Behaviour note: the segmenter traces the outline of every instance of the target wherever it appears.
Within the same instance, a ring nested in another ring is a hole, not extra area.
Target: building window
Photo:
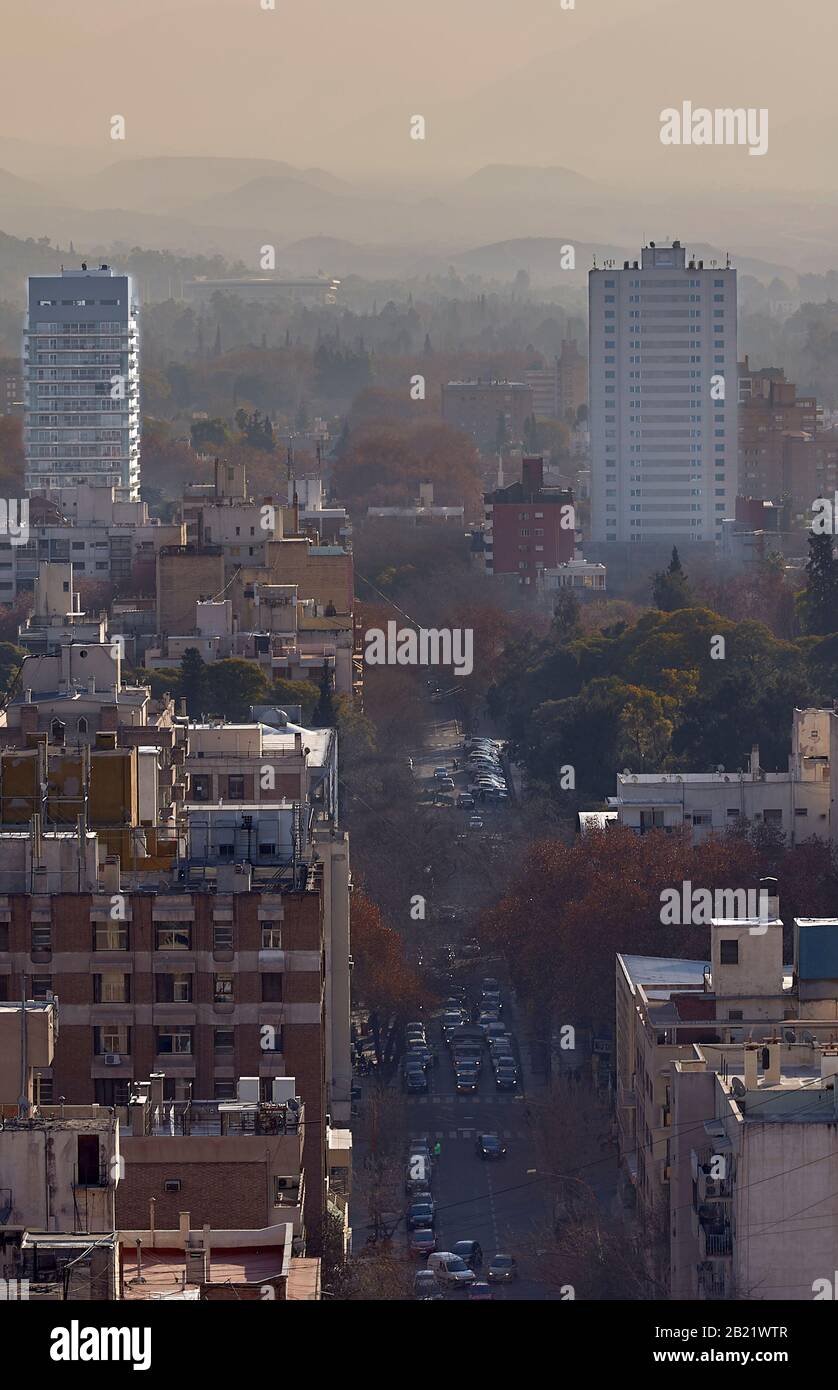
[[[783,817],[782,809],[766,809],[763,813],[763,819],[765,824],[781,825]]]
[[[47,923],[38,923],[32,925],[32,951],[51,951],[51,924]]]
[[[52,993],[52,979],[51,975],[33,975],[31,986],[33,999],[43,1001],[49,998]]]
[[[77,722],[77,732],[81,735],[87,735],[89,728],[88,719],[84,716],[80,716]]]
[[[100,1167],[100,1143],[98,1135],[81,1134],[77,1135],[77,1186],[104,1186],[102,1171]]]
[[[227,794],[229,799],[234,800],[244,800],[245,794],[245,780],[243,775],[230,775],[228,778],[228,789]]]
[[[723,939],[720,943],[720,964],[725,965],[738,965],[739,961],[739,943],[737,939]]]
[[[193,978],[191,973],[159,974],[155,975],[155,997],[157,1002],[164,1003],[191,1003],[193,995]]]
[[[156,1029],[157,1041],[157,1055],[192,1055],[192,1029],[188,1027],[176,1027],[161,1027]]]
[[[107,1054],[125,1054],[130,1053],[130,1029],[127,1025],[115,1024],[105,1024],[94,1028],[94,1053],[99,1056]]]
[[[269,921],[264,921],[260,924],[261,928],[261,946],[263,950],[281,950],[281,927],[278,923]]]
[[[190,791],[191,799],[196,802],[208,802],[211,798],[211,776],[208,774],[193,774],[190,778]]]
[[[156,923],[155,928],[155,950],[191,950],[191,923]]]
[[[231,1101],[236,1099],[236,1082],[234,1078],[215,1078],[214,1085],[215,1095],[215,1099],[222,1101]]]
[[[96,923],[94,930],[94,951],[127,951],[129,945],[127,924],[114,921],[109,921],[105,923]]]
[[[93,997],[95,1003],[130,1003],[130,992],[131,976],[121,972],[107,971],[93,976]]]
[[[235,1035],[235,1030],[232,1028],[214,1028],[214,1053],[217,1055],[233,1055],[234,1051]]]
[[[234,974],[214,974],[214,1001],[217,1003],[232,1003],[234,998]]]
[[[59,745],[63,745],[65,740],[65,726],[63,722],[58,719],[54,719],[51,723],[50,728],[51,737],[54,743]]]
[[[217,951],[233,949],[233,925],[231,922],[213,923],[213,949]]]
[[[282,973],[266,973],[261,975],[261,998],[263,1002],[282,1002]]]

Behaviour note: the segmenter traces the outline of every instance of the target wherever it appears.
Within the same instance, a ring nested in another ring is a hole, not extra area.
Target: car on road
[[[454,790],[455,786],[454,779],[450,776],[443,778],[437,779],[437,783],[439,791]]]
[[[492,1010],[482,1010],[478,1016],[477,1024],[487,1037],[489,1028],[500,1022],[497,1010]]]
[[[490,1285],[484,1281],[476,1281],[468,1287],[467,1292],[468,1301],[492,1301],[494,1296]]]
[[[509,1065],[498,1065],[495,1070],[495,1083],[497,1091],[508,1091],[517,1089],[519,1082],[518,1069],[514,1062]]]
[[[472,1240],[464,1240],[455,1243],[452,1248],[454,1254],[460,1257],[470,1268],[477,1270],[482,1263],[483,1253],[479,1242]]]
[[[405,1070],[404,1079],[404,1083],[405,1089],[408,1094],[428,1094],[428,1081],[423,1067],[420,1065]]]
[[[436,1250],[436,1240],[433,1230],[429,1227],[422,1227],[409,1232],[409,1250],[415,1257],[426,1257]]]
[[[499,1019],[496,1021],[489,1021],[487,1032],[487,1037],[490,1045],[493,1039],[499,1039],[508,1038],[511,1036],[506,1024]]]
[[[476,939],[472,938],[461,945],[460,950],[461,958],[468,959],[479,957],[481,950],[480,944]]]
[[[481,982],[481,990],[484,995],[487,993],[499,993],[501,988],[500,982],[493,977],[485,977]]]
[[[422,1160],[425,1170],[430,1175],[433,1170],[433,1160],[430,1142],[426,1135],[410,1143],[408,1157],[408,1167],[413,1166],[417,1172],[421,1170],[419,1165],[414,1164],[414,1160]]]
[[[439,1282],[448,1285],[468,1285],[475,1282],[475,1275],[473,1270],[469,1268],[461,1258],[450,1251],[438,1251],[428,1257],[428,1269],[432,1271]]]
[[[518,1270],[516,1261],[510,1254],[498,1253],[493,1256],[487,1272],[488,1281],[495,1283],[510,1282],[518,1278]]]
[[[484,823],[482,819],[479,815],[471,815],[468,822],[470,830],[482,830],[484,827]]]
[[[461,1068],[457,1069],[455,1082],[457,1094],[473,1094],[479,1090],[479,1071],[477,1067]]]
[[[418,1043],[412,1043],[407,1050],[405,1060],[415,1061],[419,1061],[426,1072],[433,1064],[433,1054],[426,1044]]]
[[[426,1042],[426,1033],[425,1026],[422,1022],[416,1021],[405,1024],[405,1036],[408,1043],[413,1039],[417,1039],[423,1042]]]
[[[462,793],[457,797],[457,806],[461,809],[472,809],[475,805],[475,800],[470,794]]]
[[[484,1133],[477,1136],[476,1145],[476,1152],[481,1159],[488,1160],[495,1160],[506,1156],[507,1150],[506,1146],[497,1133]]]
[[[439,766],[434,769],[433,775],[434,779],[439,780],[443,778],[449,778],[451,774],[451,769],[446,766]]]
[[[430,1193],[425,1193],[417,1196],[408,1208],[406,1220],[408,1232],[421,1228],[432,1228],[435,1223],[435,1206]]]
[[[413,1283],[413,1294],[415,1298],[421,1301],[439,1300],[442,1296],[437,1279],[433,1272],[426,1268],[417,1271]]]
[[[445,923],[457,923],[462,919],[463,913],[461,909],[453,905],[446,904],[440,906],[437,913],[439,921]]]

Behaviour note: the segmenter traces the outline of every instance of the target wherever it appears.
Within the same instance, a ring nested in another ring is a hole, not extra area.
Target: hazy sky
[[[0,63],[0,165],[22,174],[24,152],[7,139],[78,148],[78,172],[126,157],[187,153],[271,157],[371,179],[396,176],[421,186],[495,162],[564,165],[605,181],[624,182],[640,175],[652,188],[673,182],[725,183],[773,192],[796,186],[831,194],[838,98],[833,72],[838,42],[838,6],[831,0],[605,0],[581,0],[568,12],[555,0],[325,0],[275,0],[275,11],[263,11],[260,0],[39,0],[6,10]],[[769,108],[769,155],[750,159],[745,150],[664,150],[658,139],[660,109],[688,99],[698,104]],[[429,122],[425,143],[409,140],[408,119],[418,112]],[[110,118],[117,113],[126,119],[126,141],[110,140]],[[75,173],[73,159],[61,160],[63,175]]]

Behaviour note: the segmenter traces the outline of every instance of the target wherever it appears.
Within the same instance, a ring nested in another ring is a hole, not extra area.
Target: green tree
[[[202,716],[207,690],[207,667],[198,650],[194,646],[184,650],[180,665],[181,672],[180,695],[186,699],[188,717],[198,720]]]
[[[677,547],[673,547],[671,560],[667,569],[655,574],[653,584],[653,602],[661,611],[672,612],[678,609],[692,607],[693,600],[686,574],[683,569],[678,552]]]
[[[332,676],[328,666],[324,664],[319,685],[319,697],[312,714],[312,726],[316,728],[325,727],[334,727],[337,723],[337,713],[334,702]]]
[[[834,553],[832,536],[828,534],[821,535],[810,532],[808,537],[809,553],[806,566],[807,585],[800,597],[801,618],[806,632],[815,635],[823,635],[838,631],[838,566]]]
[[[318,699],[318,688],[310,681],[296,681],[284,679],[276,679],[267,691],[266,702],[282,707],[289,705],[301,705],[303,725],[308,722]]]
[[[207,700],[208,712],[224,719],[234,722],[241,722],[248,719],[250,706],[264,702],[266,683],[263,673],[257,663],[238,658],[231,658],[209,665],[206,669]]]
[[[190,436],[193,449],[197,452],[204,452],[207,446],[217,446],[222,447],[230,441],[230,433],[225,421],[219,417],[205,420],[195,420],[190,427]]]
[[[13,643],[3,642],[0,645],[0,704],[14,693],[15,677],[27,652]]]

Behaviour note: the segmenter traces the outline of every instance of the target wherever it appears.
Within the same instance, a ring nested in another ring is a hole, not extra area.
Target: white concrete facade
[[[591,483],[592,540],[596,541],[714,542],[720,536],[722,519],[733,514],[737,483],[737,298],[735,270],[687,262],[685,250],[677,240],[670,246],[644,246],[641,261],[589,272]],[[713,399],[713,379],[725,382],[725,400]]]

